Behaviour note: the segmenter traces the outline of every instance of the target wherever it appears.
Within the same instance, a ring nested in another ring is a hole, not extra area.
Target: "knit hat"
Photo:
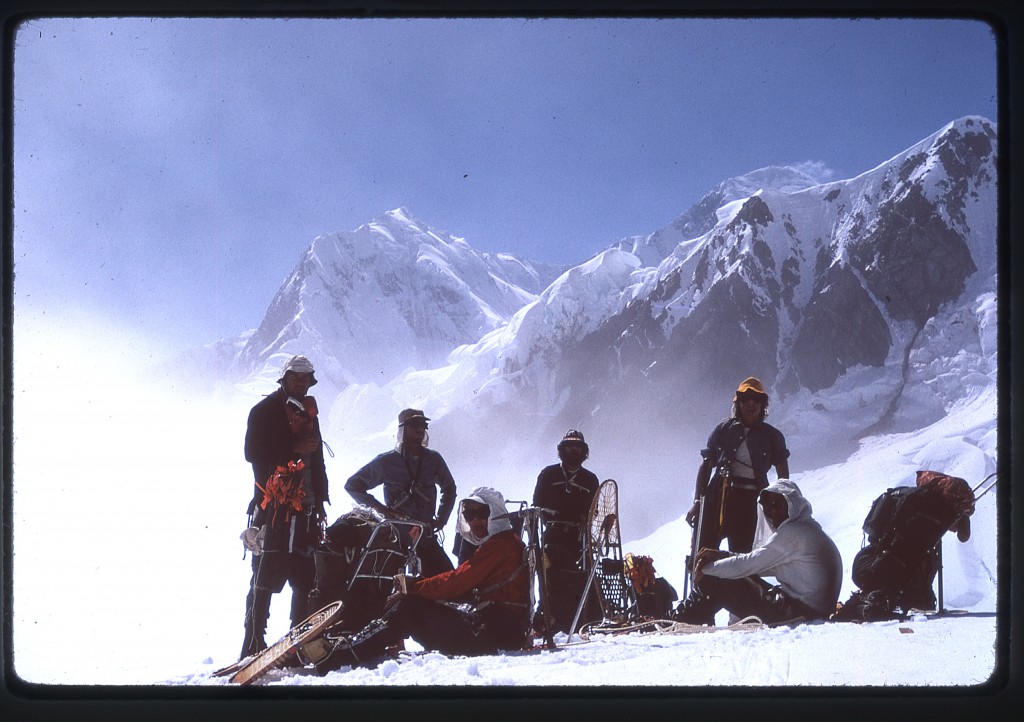
[[[314,368],[308,358],[302,355],[296,355],[288,359],[284,365],[281,372],[281,376],[278,380],[278,383],[282,382],[288,372],[299,373],[306,373],[310,374],[311,378],[310,386],[316,385],[317,381],[314,375]]]

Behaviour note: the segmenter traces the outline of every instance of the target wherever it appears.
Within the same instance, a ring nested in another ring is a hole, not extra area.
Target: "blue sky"
[[[998,117],[996,38],[981,21],[905,19],[629,19],[533,20],[65,19],[36,19],[21,25],[15,38],[13,87],[15,326],[72,309],[159,337],[171,349],[203,344],[257,326],[278,287],[315,235],[354,228],[393,208],[405,206],[421,221],[464,238],[477,249],[560,263],[577,263],[623,236],[649,233],[666,225],[722,180],[769,165],[803,164],[823,180],[845,179],[869,170],[963,115]]]

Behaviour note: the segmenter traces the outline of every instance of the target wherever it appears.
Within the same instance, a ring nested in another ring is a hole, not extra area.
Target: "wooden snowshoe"
[[[343,607],[342,601],[335,601],[316,612],[291,630],[278,641],[259,653],[214,673],[216,677],[234,672],[229,682],[247,686],[270,670],[284,665],[289,654],[302,644],[311,641],[329,627],[341,614]]]

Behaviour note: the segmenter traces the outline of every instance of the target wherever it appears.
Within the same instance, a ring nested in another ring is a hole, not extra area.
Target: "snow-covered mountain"
[[[195,384],[172,390],[142,369],[129,338],[113,346],[109,325],[70,330],[62,319],[45,319],[22,334],[13,350],[19,370],[13,417],[12,555],[9,671],[13,680],[61,691],[76,685],[224,685],[210,672],[237,659],[251,566],[239,540],[252,490],[252,473],[241,454],[241,437],[250,399],[216,400]],[[388,662],[372,670],[340,670],[325,677],[295,667],[269,674],[264,684],[364,686],[363,694],[382,695],[372,687],[438,685],[457,695],[461,687],[561,687],[622,685],[626,695],[651,686],[680,686],[681,705],[690,710],[695,689],[706,694],[709,685],[779,687],[783,698],[815,686],[886,686],[880,695],[907,694],[904,686],[957,686],[964,695],[983,695],[978,686],[1007,671],[1011,620],[1021,616],[1006,606],[997,625],[997,591],[1009,603],[1012,577],[1008,520],[1014,486],[1003,447],[998,490],[981,498],[971,519],[972,537],[964,544],[948,533],[943,544],[943,594],[947,608],[968,610],[971,615],[856,625],[830,624],[707,634],[616,636],[570,645],[558,634],[558,650],[451,659],[435,654]],[[880,435],[865,439],[857,453],[841,463],[792,475],[813,505],[814,516],[839,547],[843,560],[843,602],[853,590],[850,568],[862,538],[860,527],[872,499],[888,486],[913,484],[917,468],[940,469],[978,484],[996,469],[997,443],[992,415],[997,393],[988,385],[937,422],[910,433]],[[646,530],[623,519],[623,552],[652,556],[658,574],[681,592],[688,531],[681,512],[659,528]],[[462,494],[481,480],[503,485],[512,478],[497,462],[486,480],[461,473],[463,458],[449,451],[453,439],[438,434],[438,443],[457,472]],[[340,462],[348,450],[336,442],[337,457],[327,459],[332,485],[331,519],[347,511]],[[267,641],[287,633],[291,593],[274,594]],[[96,523],[110,515],[112,501],[130,510],[114,526]],[[74,590],[75,621],[69,632],[68,597],[54,593],[54,585]],[[635,495],[642,479],[623,475],[623,501]],[[600,469],[609,456],[596,448],[594,468]],[[175,449],[189,449],[185,461],[169,460]],[[111,644],[111,629],[128,631]],[[445,547],[450,550],[454,532],[448,528]]]
[[[734,201],[748,198],[763,189],[771,189],[783,192],[794,192],[818,184],[815,180],[801,171],[790,167],[770,166],[722,182],[668,226],[645,236],[633,236],[619,241],[610,247],[630,252],[638,258],[642,266],[657,266],[682,242],[701,236],[714,228],[718,221],[718,209]]]
[[[439,367],[454,347],[477,340],[485,333],[505,324],[514,312],[533,299],[562,270],[552,266],[524,261],[507,254],[487,254],[471,248],[465,240],[432,228],[414,218],[405,208],[396,209],[354,230],[321,235],[313,241],[275,295],[259,327],[246,338],[232,365],[234,378],[274,379],[284,359],[299,352],[316,360],[321,395],[351,383],[386,382],[405,369]]]
[[[791,470],[814,468],[845,459],[867,433],[909,431],[935,421],[963,399],[996,382],[996,128],[986,118],[968,117],[954,122],[895,157],[852,179],[809,186],[799,180],[778,187],[760,187],[756,175],[724,184],[721,199],[712,228],[690,239],[678,229],[707,216],[696,207],[674,224],[624,249],[620,243],[565,273],[501,327],[452,352],[443,368],[410,372],[382,387],[350,387],[338,398],[346,419],[334,418],[333,433],[347,439],[379,426],[405,404],[423,407],[437,420],[432,428],[439,450],[448,450],[470,479],[502,469],[504,487],[528,495],[538,468],[552,460],[554,445],[567,428],[581,428],[593,447],[590,465],[601,478],[615,477],[630,498],[622,515],[645,529],[678,514],[688,495],[707,433],[726,414],[737,383],[750,374],[762,378],[772,394],[771,420],[784,430],[793,451]],[[663,238],[681,239],[659,265],[646,267],[632,249],[647,257]],[[762,178],[796,178],[765,171]]]
[[[338,453],[327,460],[334,518],[347,511],[345,473],[392,444],[396,411],[413,404],[431,415],[431,444],[446,456],[462,494],[480,483],[499,487],[509,499],[529,498],[538,469],[555,459],[555,444],[568,425],[583,429],[592,446],[590,469],[619,481],[624,551],[653,556],[658,572],[681,590],[688,529],[683,520],[703,438],[726,412],[737,381],[752,372],[771,384],[772,416],[793,447],[792,472],[844,559],[843,601],[852,592],[851,567],[870,500],[887,487],[913,484],[916,469],[937,469],[977,484],[999,469],[998,489],[979,501],[966,544],[947,534],[942,556],[945,604],[971,615],[862,625],[827,625],[676,636],[617,636],[543,652],[462,659],[429,655],[318,677],[303,669],[280,670],[267,679],[273,685],[649,686],[954,686],[978,698],[997,690],[1007,671],[1010,573],[1008,536],[1013,481],[998,412],[997,327],[996,224],[995,126],[982,118],[964,118],[856,179],[786,190],[754,184],[716,209],[714,226],[681,242],[653,266],[627,248],[616,246],[563,273],[483,337],[452,350],[442,366],[405,372],[387,383],[351,383],[333,400],[318,390],[326,439]],[[12,673],[28,685],[221,685],[209,672],[237,655],[250,566],[238,540],[252,488],[251,470],[240,454],[245,414],[273,381],[239,383],[212,397],[199,382],[177,388],[143,368],[150,350],[105,321],[76,325],[54,315],[21,327],[12,352],[17,375],[12,413]],[[252,339],[244,334],[191,355],[196,365],[207,351],[227,366]],[[286,633],[290,596],[275,594],[268,639]],[[67,599],[53,592],[55,580],[75,593],[74,644],[68,644]],[[113,500],[128,504],[115,529],[97,525]],[[299,324],[307,342],[332,343],[330,336]],[[189,449],[185,462],[166,463],[172,449]],[[168,580],[187,580],[181,593],[168,593]],[[111,646],[110,629],[132,630]],[[304,300],[302,320],[315,315]],[[161,554],[167,539],[176,553]]]
[[[621,240],[568,271],[473,250],[465,240],[431,228],[400,208],[358,228],[315,238],[278,292],[258,329],[194,353],[190,366],[216,365],[253,395],[268,391],[285,356],[302,352],[315,360],[321,384],[317,389],[329,444],[346,449],[334,476],[343,476],[393,442],[397,412],[408,405],[423,408],[432,419],[433,444],[448,457],[457,481],[470,485],[501,470],[501,487],[516,498],[528,497],[540,467],[554,460],[554,446],[568,427],[582,429],[591,445],[590,467],[602,478],[617,478],[623,491],[623,519],[643,534],[678,514],[689,493],[708,432],[728,411],[737,382],[751,374],[767,383],[772,399],[770,420],[787,434],[794,473],[845,460],[868,434],[912,431],[939,420],[956,404],[996,382],[996,126],[984,118],[966,116],[858,177],[821,184],[793,168],[769,167],[723,182],[665,228]]]
[[[973,350],[986,338],[985,356],[994,360],[994,327],[986,335],[980,326],[991,322],[984,296],[995,292],[996,205],[995,128],[981,118],[967,118],[950,125],[887,162],[856,178],[790,192],[767,190],[720,207],[718,223],[709,233],[679,245],[658,267],[624,291],[622,308],[596,329],[562,350],[562,388],[581,375],[608,391],[622,388],[638,412],[669,419],[684,404],[691,412],[719,408],[740,379],[753,373],[767,383],[779,400],[801,394],[806,403],[825,403],[860,368],[892,377],[886,397],[872,400],[882,425],[911,418],[920,425],[923,405],[930,410],[928,422],[953,399],[918,388],[906,395],[904,387],[913,380],[914,351],[930,339],[925,327],[939,325],[944,314],[966,316]],[[608,402],[580,395],[566,402],[570,419],[593,417]]]

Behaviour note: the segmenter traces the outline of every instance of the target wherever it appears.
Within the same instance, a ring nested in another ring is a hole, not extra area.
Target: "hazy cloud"
[[[789,164],[796,169],[804,173],[815,180],[819,183],[826,183],[836,179],[837,175],[836,171],[831,168],[822,161],[805,161],[797,163]]]

